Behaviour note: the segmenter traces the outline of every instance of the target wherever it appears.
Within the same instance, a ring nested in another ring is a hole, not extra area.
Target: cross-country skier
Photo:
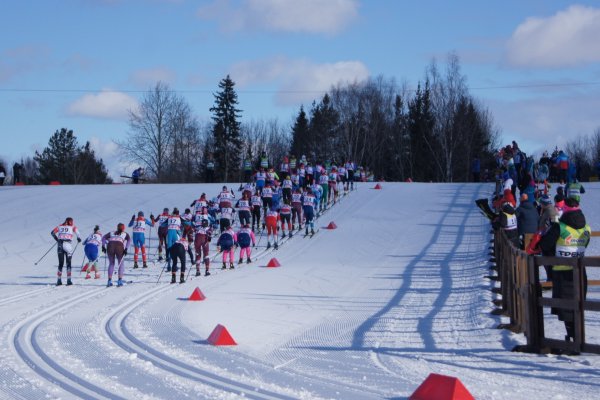
[[[298,222],[297,226],[298,230],[302,230],[302,222],[303,218],[302,213],[302,206],[303,196],[299,188],[296,188],[292,194],[291,204],[292,208],[292,223],[294,230],[296,227],[296,219]]]
[[[118,275],[117,286],[123,286],[124,264],[124,257],[126,254],[131,241],[129,234],[125,230],[125,226],[122,222],[117,225],[117,230],[106,234],[102,239],[102,252],[107,254],[109,263],[107,287],[113,286],[112,279],[115,267],[115,257],[118,263]]]
[[[254,180],[255,179],[256,188],[260,194],[262,191],[265,185],[266,179],[266,175],[265,171],[263,167],[259,168],[261,169],[255,174]]]
[[[283,181],[281,186],[282,190],[282,195],[284,202],[286,199],[291,201],[292,190],[293,188],[293,184],[289,175],[287,175]]]
[[[281,224],[282,235],[282,239],[286,237],[286,224],[290,239],[292,236],[292,221],[291,223],[292,208],[290,204],[290,200],[285,199],[279,210],[280,214]]]
[[[217,197],[219,203],[219,207],[220,209],[227,208],[231,208],[234,200],[235,196],[232,191],[227,190],[227,186],[223,186],[223,188],[219,195]]]
[[[71,272],[72,265],[71,265],[73,250],[72,241],[75,236],[78,242],[81,242],[78,230],[74,223],[73,219],[71,217],[67,217],[63,223],[52,230],[51,235],[57,243],[57,253],[59,262],[57,276],[57,286],[63,285],[61,280],[63,268],[66,259],[67,277],[67,285],[72,285]]]
[[[279,213],[275,207],[271,207],[266,213],[265,217],[265,221],[267,233],[267,249],[271,248],[271,243],[270,239],[271,235],[273,236],[275,249],[279,248],[278,247],[278,239],[277,235],[278,231],[277,226],[280,219]]]
[[[98,225],[96,225],[92,234],[91,234],[83,241],[84,247],[84,251],[86,258],[87,256],[88,262],[84,267],[86,274],[85,279],[91,279],[90,273],[95,272],[94,279],[99,279],[100,277],[97,264],[99,253],[99,249],[102,243],[102,235],[100,229]]]
[[[262,201],[260,192],[257,188],[255,194],[251,197],[252,215],[252,230],[255,231],[255,223],[257,231],[260,227],[261,221],[261,211]]]
[[[306,192],[303,197],[303,213],[305,220],[305,235],[308,235],[308,229],[310,224],[311,230],[311,234],[314,234],[314,221],[313,223],[314,215],[314,211],[317,206],[316,199],[313,193],[311,188],[307,188]]]
[[[251,263],[251,249],[250,245],[255,246],[256,242],[255,234],[250,228],[249,224],[245,224],[237,233],[237,242],[240,248],[239,260],[238,264],[242,264],[245,255],[247,263]]]
[[[178,259],[181,264],[180,283],[185,283],[186,257],[186,253],[189,247],[189,243],[185,234],[182,234],[173,244],[169,249],[169,254],[171,258],[172,262],[172,268],[171,270],[172,274],[170,283],[172,284],[176,283],[176,277],[178,269]]]
[[[331,204],[335,204],[337,200],[338,192],[337,185],[339,177],[337,169],[335,166],[332,166],[331,172],[329,174],[329,181],[328,179],[329,186],[329,190],[330,196],[329,201]]]
[[[240,225],[250,224],[251,216],[251,201],[247,191],[244,191],[241,199],[236,203],[236,207],[238,211],[238,214]]]
[[[356,168],[355,163],[349,160],[345,163],[345,168],[347,173],[347,177],[345,190],[347,191],[350,190],[354,190],[354,172]]]
[[[163,261],[162,252],[164,245],[166,250],[166,239],[168,228],[169,208],[164,208],[162,213],[157,218],[153,218],[152,222],[158,223],[157,235],[159,239],[158,252],[158,261]]]
[[[273,203],[273,190],[270,183],[268,182],[267,182],[265,187],[263,188],[261,196],[262,196],[263,204],[263,212],[266,216],[266,211],[272,207]]]
[[[182,227],[182,221],[177,207],[174,207],[172,213],[168,219],[166,239],[166,251],[167,269],[168,273],[171,269],[171,257],[169,257],[169,250],[172,245],[179,239],[181,233]]]
[[[194,214],[197,215],[202,213],[202,209],[208,207],[208,202],[206,198],[206,194],[202,193],[199,199],[194,200],[190,205],[191,208],[192,206],[194,210]]]
[[[319,205],[321,201],[322,191],[322,186],[319,184],[315,182],[310,187],[312,191],[312,193],[315,197],[316,204]],[[317,206],[317,216],[319,215],[319,211]]]
[[[138,268],[138,255],[141,249],[143,268],[147,268],[147,259],[145,243],[145,238],[146,226],[148,225],[152,227],[154,226],[154,222],[150,219],[145,218],[143,212],[139,211],[137,215],[137,219],[133,214],[128,226],[133,228],[134,259],[134,269]]]
[[[236,235],[231,226],[229,226],[219,237],[217,243],[217,250],[223,252],[222,259],[222,269],[226,269],[227,256],[229,256],[230,269],[234,269],[234,260],[235,254],[234,246],[236,243]]]
[[[196,276],[200,276],[200,265],[203,261],[205,265],[205,276],[210,275],[209,269],[210,265],[209,250],[209,245],[212,238],[212,229],[207,218],[202,218],[201,216],[197,216],[194,222],[194,228],[195,234],[194,241],[194,245],[196,253]]]
[[[329,178],[327,173],[325,169],[323,169],[321,173],[321,175],[319,179],[319,185],[320,183],[322,189],[321,194],[321,198],[320,203],[318,206],[318,211],[320,211],[324,210],[327,206],[329,200],[328,195],[329,197]]]

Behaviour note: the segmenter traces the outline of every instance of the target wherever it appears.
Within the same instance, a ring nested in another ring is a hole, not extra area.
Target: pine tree
[[[303,107],[302,105],[299,112],[292,129],[292,139],[291,154],[295,155],[299,157],[307,152],[309,148],[309,122]]]
[[[102,183],[110,183],[107,172],[102,160],[97,160],[94,152],[90,147],[89,141],[85,146],[79,148],[74,132],[63,127],[60,131],[56,131],[50,139],[48,146],[40,153],[36,152],[34,160],[38,167],[36,180],[42,183],[46,184],[52,181],[58,181],[63,184],[79,184]]]
[[[213,114],[212,119],[214,123],[213,128],[215,164],[220,167],[215,171],[217,177],[222,179],[222,181],[227,182],[239,176],[240,158],[242,147],[239,118],[241,110],[236,108],[238,103],[237,94],[234,89],[235,84],[228,74],[227,77],[221,80],[219,84],[220,91],[214,94],[215,99],[214,106],[210,110]]]

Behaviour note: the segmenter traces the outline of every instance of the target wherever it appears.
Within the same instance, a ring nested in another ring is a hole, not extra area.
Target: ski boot
[[[57,279],[57,281],[56,286],[60,286],[62,285],[62,281],[60,277]]]
[[[238,264],[242,264],[243,262],[243,258],[240,258],[238,262]]]
[[[123,280],[121,279],[123,278],[118,278],[117,283],[117,287],[122,287],[124,284]]]
[[[226,265],[226,264],[224,261],[222,264],[222,268],[220,269],[225,270],[227,268]]]
[[[270,249],[271,245],[270,241],[269,243],[268,241],[267,246],[267,247],[265,248]]]
[[[167,272],[171,272],[171,266],[172,265],[168,264],[166,270]]]
[[[180,279],[179,283],[181,284],[185,283],[185,277],[184,273],[181,273],[180,275]]]
[[[113,285],[112,280],[113,279],[109,278],[107,283],[107,287],[112,287]]]
[[[309,235],[308,234],[308,226],[305,230],[305,236]]]
[[[69,278],[71,277],[67,278],[67,282],[66,285],[69,286],[73,284],[71,278]]]
[[[170,283],[173,284],[177,283],[176,282],[176,274],[172,274],[171,281]]]
[[[278,244],[276,241],[274,244],[274,249],[277,250],[278,248]]]
[[[85,279],[88,280],[86,279],[91,279],[91,277],[89,273],[90,272],[86,273]]]
[[[311,228],[311,236],[315,234],[315,232],[313,228]]]
[[[99,279],[101,277],[99,273],[95,273],[94,279]]]
[[[252,262],[251,258],[249,257],[248,256],[246,261],[248,264]]]
[[[287,235],[285,234],[287,233],[283,232],[282,233],[281,239],[285,239]]]
[[[133,269],[137,269],[139,267],[137,261],[135,262],[134,263]]]
[[[293,235],[291,231],[290,230],[288,237],[291,238],[292,238]]]
[[[230,267],[228,268],[233,269],[235,268],[233,263],[230,263]]]
[[[206,269],[205,272],[205,274],[203,275],[207,276],[211,275],[208,269]]]
[[[159,253],[158,261],[162,261],[163,259],[162,255],[160,254]]]
[[[199,269],[197,269],[195,275],[196,277],[201,276],[201,273]]]
[[[148,268],[148,266],[146,262],[143,262],[143,268]]]

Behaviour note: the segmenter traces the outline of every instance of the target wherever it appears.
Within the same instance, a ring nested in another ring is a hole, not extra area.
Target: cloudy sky
[[[200,120],[208,120],[218,82],[229,73],[235,82],[244,120],[277,118],[288,126],[300,107],[320,97],[333,84],[381,75],[416,87],[433,57],[442,63],[449,52],[457,53],[471,93],[489,108],[506,144],[515,139],[529,154],[559,145],[572,136],[591,134],[600,127],[600,5],[597,1],[507,0],[499,3],[476,0],[453,1],[347,0],[66,0],[47,1],[21,0],[4,2],[0,16],[0,79],[1,157],[11,162],[46,146],[50,135],[62,127],[71,128],[82,143],[88,139],[111,168],[113,176],[122,172],[116,164],[114,140],[121,139],[128,129],[127,113],[157,81],[164,81],[187,100]]]

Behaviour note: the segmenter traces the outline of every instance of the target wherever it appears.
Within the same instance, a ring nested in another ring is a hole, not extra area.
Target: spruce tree
[[[309,127],[309,122],[303,107],[302,105],[299,112],[292,129],[292,139],[291,154],[300,157],[301,155],[306,153],[309,148],[309,134],[310,136]]]
[[[221,179],[225,182],[232,180],[239,175],[240,157],[242,146],[239,118],[241,110],[237,108],[238,101],[237,94],[234,89],[235,84],[228,74],[227,77],[221,80],[219,84],[220,91],[214,94],[215,99],[214,106],[210,110],[213,114],[212,119],[214,123],[212,131],[214,140],[214,154],[215,162],[218,168],[215,172],[217,179]]]

